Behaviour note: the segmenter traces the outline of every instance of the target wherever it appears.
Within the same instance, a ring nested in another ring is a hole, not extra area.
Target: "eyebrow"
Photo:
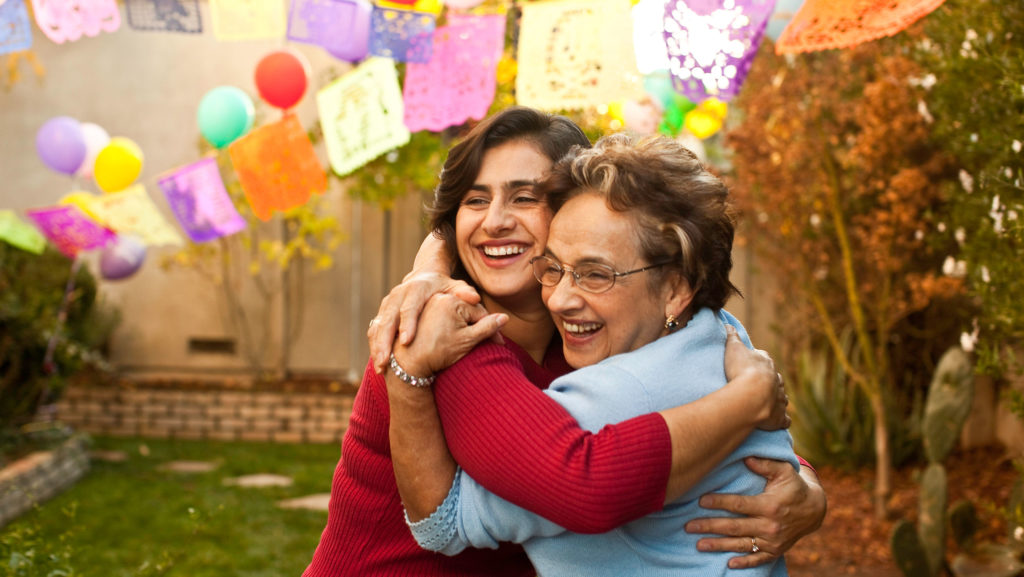
[[[586,264],[598,264],[611,267],[615,271],[615,267],[610,263],[600,257],[592,256],[585,257],[574,264],[569,263],[565,263],[558,257],[555,254],[549,247],[545,246],[544,255],[556,260],[560,264],[567,264],[573,267]]]
[[[537,180],[529,179],[522,179],[518,180],[514,180],[508,181],[502,184],[502,188],[506,190],[513,190],[525,186],[535,186],[538,182]],[[473,191],[491,192],[491,186],[475,183],[469,189]]]

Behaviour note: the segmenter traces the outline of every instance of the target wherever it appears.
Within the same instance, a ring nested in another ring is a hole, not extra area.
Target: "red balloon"
[[[268,103],[275,107],[286,110],[294,106],[302,99],[308,84],[309,66],[305,59],[290,51],[276,51],[264,56],[257,65],[255,72],[255,83],[260,96]]]

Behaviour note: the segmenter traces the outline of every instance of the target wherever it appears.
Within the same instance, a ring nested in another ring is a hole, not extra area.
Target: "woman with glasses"
[[[593,430],[643,414],[693,402],[725,386],[726,331],[743,327],[722,308],[736,289],[729,279],[734,226],[725,186],[705,169],[691,152],[670,138],[652,137],[638,141],[619,133],[600,140],[593,149],[578,149],[556,164],[537,191],[555,212],[543,254],[529,260],[562,341],[566,361],[577,370],[555,380],[546,393],[574,416],[582,427]],[[800,467],[786,430],[756,430],[694,485],[660,511],[600,535],[577,534],[489,492],[463,471],[451,478],[437,473],[450,465],[419,461],[418,468],[396,469],[401,489],[403,476],[414,476],[417,484],[437,483],[447,495],[430,517],[411,523],[415,537],[423,547],[449,554],[471,547],[497,547],[502,540],[522,543],[540,575],[721,575],[727,572],[730,554],[698,554],[697,537],[684,531],[686,522],[708,514],[697,500],[710,491],[756,495],[764,489],[764,479],[746,469],[742,460],[754,456],[787,462],[795,473]],[[401,365],[422,369],[436,365],[438,356],[419,334],[410,346],[397,346],[393,357]],[[776,577],[786,575],[784,560],[775,556],[749,574]],[[387,388],[397,399],[421,392],[391,378]],[[420,326],[440,322],[428,306]],[[749,547],[757,551],[756,539],[750,538]]]
[[[570,371],[528,260],[543,253],[552,214],[545,200],[533,187],[572,146],[590,147],[585,135],[570,120],[525,108],[510,108],[480,123],[449,154],[436,193],[432,228],[440,234],[460,277],[472,281],[492,315],[452,302],[458,316],[420,325],[419,343],[435,330],[446,334],[440,353],[448,365],[472,349],[467,357],[437,377],[435,386],[422,391],[414,386],[434,383],[432,372],[398,357],[384,373],[389,380],[429,397],[429,412],[418,409],[424,397],[389,395],[384,376],[369,365],[354,403],[332,487],[328,521],[306,575],[536,575],[520,546],[475,550],[448,557],[420,549],[407,528],[400,496],[423,488],[425,500],[443,500],[455,471],[439,428],[419,424],[418,418],[437,420],[438,410],[446,417],[451,450],[461,465],[485,486],[519,504],[581,532],[602,532],[662,508],[664,502],[687,490],[757,426],[776,428],[786,424],[784,395],[770,361],[737,343],[730,365],[733,381],[706,401],[650,413],[592,434],[542,391],[555,377]],[[741,564],[757,564],[788,548],[802,535],[816,529],[824,515],[824,496],[811,471],[796,475],[789,469],[775,469],[772,491],[742,505],[770,511],[739,523],[746,538],[710,540],[711,547],[751,553],[750,535],[765,549],[734,561]],[[443,455],[449,468],[444,487],[394,473],[420,463],[437,463]],[[502,343],[475,344],[493,331],[502,319]],[[468,321],[480,321],[456,331],[445,331],[445,323]],[[707,443],[690,442],[697,435]],[[759,466],[772,471],[771,461]],[[441,295],[430,303],[445,303]]]

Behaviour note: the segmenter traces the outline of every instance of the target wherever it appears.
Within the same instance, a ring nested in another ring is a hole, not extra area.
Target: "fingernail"
[[[709,508],[713,507],[714,503],[713,498],[706,496],[700,498],[699,503],[701,507]]]
[[[698,550],[703,552],[707,552],[712,550],[710,546],[707,544],[703,542],[698,542],[697,547]]]
[[[404,344],[408,344],[409,342],[409,333],[404,331],[400,333],[400,341]]]

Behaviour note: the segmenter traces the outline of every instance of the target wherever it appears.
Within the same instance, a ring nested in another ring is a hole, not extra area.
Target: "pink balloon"
[[[82,123],[81,126],[86,148],[86,154],[85,158],[75,175],[88,179],[93,177],[95,160],[100,152],[110,141],[110,137],[106,130],[96,124],[90,123]]]
[[[450,7],[458,9],[466,9],[474,7],[482,3],[483,0],[444,0],[444,4]]]

